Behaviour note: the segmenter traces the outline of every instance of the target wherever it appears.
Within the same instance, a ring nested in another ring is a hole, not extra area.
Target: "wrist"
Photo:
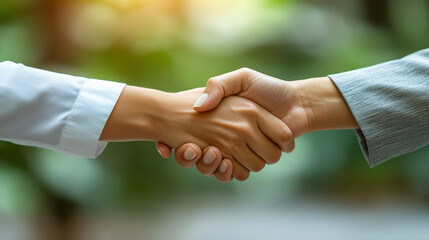
[[[343,129],[355,129],[359,127],[354,117],[341,93],[333,82],[329,77],[323,77],[319,78],[314,78],[305,80],[297,81],[295,86],[301,100],[304,109],[307,114],[309,125],[309,132],[324,130]]]
[[[167,121],[165,111],[167,107],[166,100],[170,94],[165,92],[149,89],[131,86],[126,86],[124,89],[107,121],[103,131],[99,140],[106,141],[121,141],[144,140],[158,140],[158,136],[163,134],[164,127],[158,127]]]

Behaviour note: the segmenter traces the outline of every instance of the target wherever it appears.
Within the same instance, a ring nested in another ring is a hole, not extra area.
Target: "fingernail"
[[[189,161],[194,160],[197,155],[197,153],[190,147],[189,147],[185,150],[184,154],[184,158]]]
[[[216,158],[216,156],[212,149],[209,149],[205,154],[203,158],[203,162],[207,165],[209,165],[213,163]]]
[[[157,149],[158,152],[164,159],[165,157],[161,152],[159,149]]]
[[[207,93],[203,93],[195,103],[193,107],[201,107],[207,99],[208,98],[208,94]]]
[[[219,170],[221,173],[225,173],[227,170],[228,166],[225,161],[223,161],[220,166],[219,169]]]

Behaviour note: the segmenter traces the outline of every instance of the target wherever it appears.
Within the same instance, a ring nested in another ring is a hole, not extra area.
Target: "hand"
[[[198,111],[203,112],[215,108],[224,97],[235,94],[241,97],[247,98],[257,103],[279,118],[289,126],[295,138],[312,131],[343,128],[357,128],[358,126],[343,98],[333,83],[328,77],[311,79],[292,82],[288,82],[268,76],[250,69],[245,68],[212,78],[208,82],[205,91],[207,95],[203,95],[197,102],[194,107]],[[292,151],[294,147],[293,137],[292,140],[282,146],[283,151],[288,152]],[[168,146],[162,144],[158,144],[158,148],[160,152],[164,152],[164,156],[169,155],[169,150]],[[175,157],[179,163],[183,159],[181,155]]]
[[[287,82],[265,75],[249,69],[242,69],[228,73],[209,79],[206,88],[204,92],[208,95],[206,101],[200,106],[195,106],[195,110],[202,112],[214,109],[221,101],[223,97],[235,94],[253,101],[257,103],[283,120],[288,122],[291,131],[286,133],[289,135],[289,141],[280,145],[285,152],[291,152],[294,148],[294,136],[305,133],[307,130],[306,112],[297,106],[302,105],[299,100],[295,91]],[[201,163],[198,158],[194,162],[198,162],[197,168],[203,175],[211,175],[219,165],[218,161],[210,164],[210,168],[202,168],[198,165],[208,165]],[[172,150],[168,145],[158,142],[157,149],[164,158],[170,156]],[[183,156],[183,147],[179,147],[176,151],[175,159],[180,165],[185,166],[186,161]],[[227,177],[223,178],[216,175],[217,178],[226,181]],[[288,115],[289,112],[293,113]]]
[[[195,112],[191,107],[196,100],[202,93],[203,88],[196,90],[191,90],[175,94],[167,101],[170,105],[169,115],[172,115],[170,122],[162,125],[167,128],[170,134],[167,139],[160,135],[158,139],[170,146],[179,146],[186,142],[193,142],[202,147],[213,145],[218,147],[222,150],[222,154],[231,160],[234,169],[233,173],[234,177],[240,180],[246,180],[249,174],[248,170],[255,171],[260,171],[265,165],[265,163],[274,163],[278,161],[281,155],[281,151],[276,144],[280,145],[289,140],[289,128],[280,120],[267,112],[266,110],[250,101],[239,97],[228,97],[217,108],[210,112],[200,113]],[[177,140],[177,136],[170,137],[172,131],[184,132]],[[194,155],[188,153],[188,157]]]
[[[287,126],[277,118],[268,113],[265,109],[250,101],[245,99],[233,96],[225,99],[219,107],[212,111],[204,113],[198,113],[192,109],[192,105],[202,93],[203,89],[196,89],[183,92],[165,95],[162,99],[158,99],[157,107],[152,112],[152,124],[158,127],[155,134],[157,139],[173,147],[178,147],[187,142],[192,142],[203,148],[210,145],[217,146],[222,150],[222,154],[230,160],[234,169],[233,176],[240,180],[248,179],[249,171],[260,171],[265,165],[265,163],[273,163],[279,160],[281,151],[273,141],[280,145],[284,139],[283,133],[288,130]],[[184,152],[185,156],[192,159],[197,157],[197,153],[191,148]]]
[[[276,145],[288,140],[284,134],[289,128],[280,120],[255,103],[243,98],[233,96],[225,99],[215,110],[204,113],[198,113],[192,109],[192,105],[203,92],[203,88],[177,93],[167,93],[149,89],[127,86],[124,90],[111,114],[101,135],[100,140],[105,141],[154,140],[159,140],[173,147],[178,147],[187,142],[195,142],[200,149],[210,145],[217,146],[222,150],[222,155],[231,160],[223,162],[233,167],[233,177],[239,180],[248,179],[249,171],[260,171],[268,163],[273,163],[279,160],[282,151]],[[199,158],[198,152],[188,147],[184,152],[185,158],[190,159]]]

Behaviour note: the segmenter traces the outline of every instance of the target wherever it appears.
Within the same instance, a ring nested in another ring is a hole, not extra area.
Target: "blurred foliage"
[[[422,0],[363,1],[355,0],[340,1],[244,0],[84,0],[66,1],[44,0],[2,0],[0,4],[0,60],[10,60],[41,68],[94,78],[105,79],[167,91],[177,91],[203,86],[209,77],[246,66],[285,80],[293,80],[350,70],[393,59],[426,47],[429,40],[429,2]],[[407,193],[410,197],[429,200],[428,149],[424,148],[414,153],[399,157],[373,169],[368,167],[352,131],[334,131],[309,134],[298,139],[296,152],[284,156],[280,163],[252,176],[246,183],[219,184],[215,179],[202,177],[195,169],[181,169],[172,158],[162,161],[152,143],[112,143],[97,160],[71,158],[51,151],[19,146],[4,142],[0,143],[0,215],[31,214],[38,211],[68,207],[72,209],[107,209],[162,206],[165,200],[187,195],[213,193],[261,198],[288,198],[301,194],[316,192],[326,196],[350,195],[363,200],[387,192]]]

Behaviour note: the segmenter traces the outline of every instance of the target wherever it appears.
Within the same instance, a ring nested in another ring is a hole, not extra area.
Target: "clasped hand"
[[[297,86],[290,82],[277,79],[246,68],[212,78],[208,82],[203,95],[201,90],[192,90],[179,93],[175,96],[178,102],[184,98],[189,102],[178,109],[177,116],[183,111],[188,112],[191,116],[186,119],[171,117],[177,126],[185,124],[191,127],[190,132],[184,131],[183,137],[178,141],[161,140],[157,144],[157,149],[163,157],[168,157],[171,153],[171,147],[176,148],[175,158],[182,167],[190,167],[196,164],[199,171],[203,174],[209,176],[214,174],[220,182],[227,182],[235,178],[241,181],[245,180],[249,177],[250,171],[257,172],[263,169],[266,164],[272,164],[277,162],[281,155],[281,151],[290,152],[294,149],[294,138],[299,136],[309,131],[309,114],[303,101],[297,91]],[[194,112],[190,112],[191,100],[194,105]]]
[[[158,150],[164,158],[171,155],[172,149],[176,149],[175,154],[176,161],[183,167],[190,167],[196,164],[198,170],[203,174],[209,176],[214,175],[222,182],[228,182],[234,178],[243,182],[249,177],[250,173],[262,170],[266,164],[276,163],[283,152],[291,152],[295,146],[295,138],[312,131],[335,129],[355,129],[359,127],[342,95],[331,80],[327,77],[288,82],[268,76],[250,69],[245,68],[212,78],[208,82],[205,89],[195,89],[177,93],[168,93],[156,90],[129,86],[125,87],[104,128],[99,140],[104,141],[156,140]]]

